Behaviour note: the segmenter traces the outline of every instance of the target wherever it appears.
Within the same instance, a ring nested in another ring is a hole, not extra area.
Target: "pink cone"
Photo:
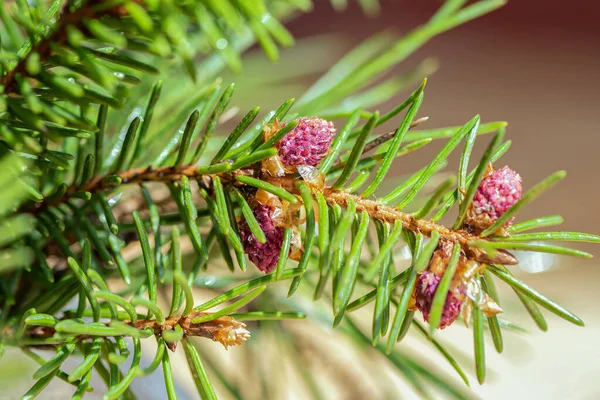
[[[315,117],[301,117],[297,126],[280,140],[278,146],[278,154],[282,162],[285,166],[308,165],[317,167],[320,162],[327,154],[331,145],[335,132],[333,123],[329,121]]]
[[[251,232],[247,224],[243,223],[240,227],[240,234],[243,244],[245,252],[249,258],[262,272],[269,273],[275,268],[278,262],[283,241],[283,228],[276,226],[273,220],[273,209],[266,205],[257,205],[252,211],[265,235],[266,241],[264,244],[260,243]]]
[[[495,221],[519,200],[522,196],[522,178],[515,172],[506,166],[501,169],[494,171],[483,179],[476,192],[471,208],[470,219],[475,220],[480,220],[475,224],[484,228],[486,224],[482,222],[486,219],[488,226]],[[512,219],[506,223],[506,227],[512,223]]]
[[[415,290],[416,306],[422,313],[425,321],[429,322],[430,311],[435,294],[440,282],[441,277],[430,271],[425,271],[418,277]],[[452,324],[459,316],[464,297],[457,289],[448,291],[441,318],[439,328],[442,329]]]

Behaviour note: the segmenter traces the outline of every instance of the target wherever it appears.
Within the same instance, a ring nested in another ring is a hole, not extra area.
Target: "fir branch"
[[[187,315],[179,317],[174,316],[166,318],[162,324],[153,319],[136,320],[135,322],[127,321],[121,321],[126,325],[140,332],[149,332],[158,337],[162,337],[164,333],[181,329],[184,337],[200,337],[209,339],[222,344],[226,348],[233,346],[240,345],[251,337],[245,323],[241,322],[230,316],[221,316],[217,318],[206,318],[212,314],[200,311],[193,311]],[[50,321],[47,316],[37,314],[27,318],[26,323],[31,326],[16,345],[29,347],[44,346],[51,344],[59,344],[63,342],[61,335],[67,335],[81,341],[92,339],[98,336],[113,336],[109,331],[105,333],[90,324],[81,323],[73,320]],[[135,331],[130,331],[129,335],[124,330],[122,336],[135,336]],[[116,324],[107,323],[103,325],[109,328]],[[193,322],[199,318],[204,318],[203,322]],[[171,350],[175,351],[175,346],[170,346]]]
[[[413,214],[405,212],[376,200],[366,199],[361,196],[352,194],[342,190],[327,187],[322,190],[325,201],[330,205],[337,205],[343,208],[347,207],[349,201],[356,203],[357,212],[365,211],[371,219],[387,223],[402,222],[403,229],[416,233],[421,233],[429,237],[435,232],[448,241],[457,243],[477,261],[484,262],[492,262],[509,265],[516,264],[517,260],[507,252],[498,252],[495,257],[490,257],[479,245],[487,240],[464,229],[452,229],[430,220],[416,218]],[[238,177],[249,179],[259,171],[251,169],[215,174],[204,174],[199,171],[199,167],[190,165],[180,167],[172,166],[154,169],[151,167],[134,169],[95,178],[83,186],[71,185],[62,196],[49,202],[34,203],[33,212],[37,213],[49,207],[68,202],[73,195],[80,192],[88,192],[93,195],[100,192],[115,188],[114,181],[123,184],[138,184],[149,182],[174,183],[184,178],[210,184],[208,189],[212,190],[212,177],[219,177],[230,186],[241,186]],[[301,195],[296,185],[297,180],[290,177],[269,177],[263,182],[295,195]],[[473,243],[477,243],[478,247],[473,247]]]

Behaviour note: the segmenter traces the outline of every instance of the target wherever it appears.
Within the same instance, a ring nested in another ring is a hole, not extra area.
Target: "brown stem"
[[[371,218],[387,222],[401,221],[404,229],[417,233],[421,233],[430,237],[433,231],[437,231],[440,236],[450,241],[464,245],[473,240],[479,239],[478,237],[464,230],[453,230],[430,220],[419,219],[415,219],[412,214],[403,212],[393,207],[386,205],[374,200],[364,199],[359,196],[353,195],[343,191],[327,188],[323,193],[326,200],[329,204],[337,204],[345,208],[350,200],[355,202],[357,212],[366,211]]]
[[[374,200],[370,200],[338,190],[327,188],[324,192],[324,197],[329,204],[337,204],[343,207],[347,206],[349,200],[355,201],[357,212],[366,211],[372,219],[388,222],[402,221],[403,229],[416,233],[421,233],[429,237],[436,230],[440,237],[448,241],[459,244],[468,255],[475,261],[486,263],[497,263],[507,265],[514,265],[519,262],[513,255],[504,250],[500,250],[492,257],[479,248],[470,247],[469,242],[482,239],[481,238],[465,229],[454,230],[429,220],[421,219],[417,219],[411,214],[403,212],[393,207],[388,206]]]
[[[360,212],[365,211],[373,219],[392,223],[400,220],[404,229],[430,237],[433,232],[437,231],[440,237],[448,241],[460,244],[464,251],[470,255],[473,260],[485,263],[497,263],[507,265],[515,265],[519,261],[507,251],[501,250],[492,258],[479,248],[472,248],[468,245],[470,241],[482,240],[482,238],[466,229],[455,230],[430,220],[416,219],[412,214],[401,211],[396,208],[374,200],[365,199],[361,197],[344,191],[325,187],[322,192],[327,204],[337,204],[345,209],[351,199],[356,205],[356,210]],[[269,182],[284,188],[292,193],[298,194],[295,184],[295,179],[287,177],[270,179]]]
[[[325,187],[322,192],[328,204],[336,204],[346,209],[349,200],[355,201],[357,212],[366,211],[372,219],[390,222],[401,221],[404,229],[417,233],[421,233],[429,237],[434,231],[438,232],[441,238],[461,245],[465,252],[469,252],[477,262],[493,262],[511,265],[516,264],[517,260],[509,252],[501,251],[493,258],[489,258],[482,250],[468,247],[469,242],[482,239],[478,236],[465,229],[454,230],[429,220],[415,218],[412,214],[401,211],[396,208],[377,201],[363,198],[344,191]],[[155,169],[151,167],[128,170],[115,174],[125,183],[160,182],[166,183],[178,181],[184,176],[192,180],[202,181],[211,177],[211,175],[199,173],[197,166],[185,166],[183,167],[163,167]],[[54,201],[37,203],[33,212],[41,211],[47,207],[56,205],[66,202],[76,191],[87,191],[93,194],[114,187],[107,183],[105,177],[98,177],[83,186],[71,185],[62,197]],[[268,181],[295,194],[299,194],[295,184],[298,179],[291,177],[270,177]],[[234,184],[236,174],[252,174],[252,169],[230,173],[219,174],[225,184]]]
[[[357,211],[367,211],[371,218],[389,222],[402,221],[404,229],[422,233],[429,237],[435,229],[442,236],[451,241],[463,244],[480,238],[461,230],[453,230],[428,220],[415,219],[411,214],[400,211],[395,208],[381,203],[375,200],[366,199],[343,191],[325,187],[323,194],[329,204],[337,204],[344,208],[347,206],[348,200],[353,200],[357,206]],[[115,175],[121,179],[123,184],[149,182],[161,182],[165,183],[179,181],[184,175],[191,180],[200,180],[211,175],[198,174],[198,168],[194,166],[186,166],[181,168],[171,167],[165,167],[154,169],[152,167],[135,169],[124,171]],[[93,194],[114,187],[106,183],[105,177],[98,177],[83,186],[71,185],[63,197],[51,202],[44,202],[35,204],[38,210],[66,202],[77,191],[87,191]],[[295,184],[296,179],[289,177],[270,178],[268,182],[284,188],[294,194],[298,194]],[[235,181],[231,172],[220,176],[227,182]]]
[[[110,175],[97,177],[93,179],[84,185],[71,185],[63,196],[50,202],[46,201],[35,204],[32,212],[36,212],[51,206],[55,206],[66,202],[75,192],[86,191],[93,194],[116,187],[112,184],[106,181],[106,177],[115,176],[121,179],[122,184],[150,182],[161,182],[165,183],[179,181],[183,176],[187,176],[191,180],[199,180],[206,175],[198,173],[198,166],[186,166],[177,168],[172,166],[159,168],[155,169],[150,166],[148,167],[133,169]]]

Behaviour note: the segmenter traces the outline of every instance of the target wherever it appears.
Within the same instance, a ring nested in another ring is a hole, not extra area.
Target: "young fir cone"
[[[414,307],[421,311],[425,321],[429,322],[430,311],[435,294],[449,261],[453,247],[453,243],[446,241],[441,241],[433,255],[427,269],[418,276],[413,295],[414,299]],[[461,308],[466,298],[466,293],[467,285],[460,279],[453,279],[444,304],[439,327],[441,330],[450,325],[457,319],[460,314]]]
[[[335,132],[333,122],[315,117],[300,117],[297,126],[280,140],[278,144],[278,155],[283,165],[288,166],[308,165],[316,168],[320,162],[327,154],[331,145]]]
[[[479,230],[484,230],[490,226],[522,197],[522,177],[507,166],[495,171],[490,165],[490,168],[480,184],[476,192],[472,203],[466,217],[466,223],[470,226]],[[514,216],[505,225],[507,228],[513,222]]]
[[[449,326],[462,314],[464,321],[468,325],[472,308],[475,304],[485,316],[493,316],[503,311],[497,303],[480,287],[476,276],[480,274],[485,265],[467,258],[461,254],[444,303],[439,328],[443,329]],[[433,301],[440,282],[447,268],[454,244],[443,239],[439,244],[431,259],[427,269],[418,275],[410,308],[420,310],[425,321],[429,322],[430,314]]]
[[[297,126],[277,142],[277,155],[268,159],[263,162],[263,170],[274,176],[283,176],[287,173],[296,173],[300,167],[316,168],[324,157],[328,154],[335,132],[333,123],[329,121],[315,117],[300,117]],[[265,126],[265,140],[269,139],[283,128],[286,125],[276,120],[271,124]]]
[[[240,228],[240,235],[244,246],[244,250],[248,257],[262,272],[269,273],[274,269],[278,262],[283,241],[283,228],[275,225],[273,217],[276,210],[268,205],[257,204],[253,209],[253,213],[266,238],[266,243],[260,243],[257,239],[251,232],[247,224],[243,224]]]
[[[295,218],[296,208],[286,203],[282,203],[277,197],[262,190],[258,190],[250,203],[253,205],[253,213],[266,238],[265,243],[260,243],[252,233],[245,221],[240,224],[240,235],[243,244],[244,250],[251,262],[255,264],[260,271],[267,273],[272,272],[276,267],[280,257],[284,234],[284,227],[292,227],[292,238],[289,255],[289,258],[298,261],[301,254],[301,249],[300,236],[295,226],[299,221]]]

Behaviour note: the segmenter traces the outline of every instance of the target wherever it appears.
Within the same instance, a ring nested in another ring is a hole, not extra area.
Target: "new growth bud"
[[[431,308],[435,293],[440,283],[441,277],[430,271],[426,271],[419,275],[416,285],[416,307],[422,312],[424,320],[428,322]],[[448,291],[441,318],[439,328],[442,329],[452,324],[457,319],[460,314],[461,308],[465,299],[464,292],[459,286]]]
[[[453,247],[452,243],[443,240],[439,245],[432,257],[427,270],[421,273],[418,277],[415,285],[414,298],[416,308],[420,310],[425,321],[429,322],[431,308],[436,291],[447,267]],[[439,328],[442,329],[452,324],[459,317],[462,305],[466,298],[465,293],[466,286],[459,280],[453,279],[448,292],[446,298],[442,311]]]
[[[283,165],[287,167],[291,166],[306,165],[316,167],[327,154],[331,145],[335,132],[333,123],[329,121],[315,117],[301,117],[296,127],[279,141],[278,146],[278,154]]]
[[[522,177],[507,166],[506,166],[498,170],[493,171],[484,177],[477,190],[467,216],[467,223],[472,226],[480,229],[484,229],[490,226],[522,197]],[[513,217],[505,225],[506,228],[512,223]]]
[[[269,273],[274,269],[278,262],[283,242],[283,228],[275,225],[274,216],[275,209],[267,205],[259,204],[253,209],[253,213],[266,238],[265,244],[259,242],[245,223],[240,226],[240,234],[243,244],[245,252],[249,258],[262,272]]]

